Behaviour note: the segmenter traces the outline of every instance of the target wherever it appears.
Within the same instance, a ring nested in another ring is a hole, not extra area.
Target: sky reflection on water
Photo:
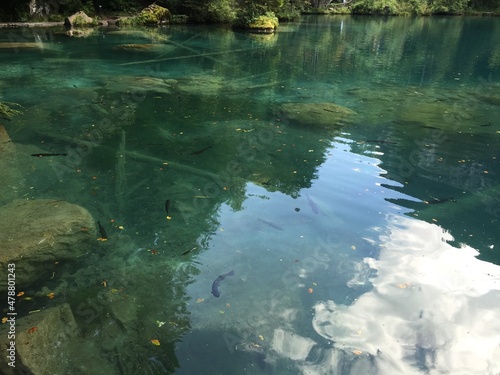
[[[495,374],[499,372],[500,343],[500,267],[477,259],[478,251],[465,245],[461,249],[449,246],[450,235],[437,225],[393,215],[389,219],[388,234],[380,235],[380,254],[379,259],[367,258],[363,260],[378,272],[370,281],[375,289],[362,295],[350,306],[337,305],[332,301],[318,301],[315,305],[314,328],[318,334],[335,342],[334,348],[363,351],[361,355],[373,356],[374,366],[383,374]],[[322,363],[303,367],[307,374],[324,374],[326,369],[334,371],[338,365],[329,361],[334,354],[330,353]]]

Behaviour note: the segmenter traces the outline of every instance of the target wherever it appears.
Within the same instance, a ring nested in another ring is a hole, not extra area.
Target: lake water
[[[26,199],[46,198],[66,200],[86,208],[108,230],[108,242],[96,241],[92,253],[60,268],[56,277],[33,286],[26,292],[35,294],[43,287],[56,291],[55,299],[34,301],[23,312],[69,303],[82,334],[64,347],[54,344],[54,355],[67,363],[69,374],[491,374],[500,373],[500,256],[498,251],[500,227],[500,20],[487,18],[390,18],[307,16],[299,22],[281,25],[276,35],[252,35],[206,26],[184,26],[139,30],[101,30],[85,38],[70,38],[53,29],[1,30],[0,35],[0,101],[20,103],[23,113],[2,122],[20,152],[25,154]],[[235,272],[218,283],[219,298],[211,294],[213,280],[231,271]],[[32,158],[32,153],[57,153],[66,155]]]

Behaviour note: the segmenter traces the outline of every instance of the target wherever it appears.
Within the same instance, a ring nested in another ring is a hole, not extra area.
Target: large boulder
[[[90,213],[82,207],[61,200],[40,199],[38,200],[16,200],[6,205],[0,207],[0,247],[2,251],[0,262],[1,269],[6,270],[8,264],[15,264],[16,288],[23,288],[40,279],[46,278],[54,272],[54,262],[74,259],[89,251],[96,239],[96,232],[94,220]],[[0,279],[0,290],[5,290],[7,286],[7,277]]]
[[[171,13],[168,9],[155,4],[151,4],[140,12],[139,17],[145,24],[158,24],[165,23],[169,21],[171,17]]]
[[[10,202],[18,196],[24,185],[24,180],[22,175],[18,168],[17,161],[16,148],[7,133],[6,129],[0,124],[0,169],[1,173],[0,184],[0,205]],[[0,233],[2,232],[0,228]]]
[[[69,304],[65,303],[58,306],[44,309],[39,312],[27,315],[21,318],[16,317],[15,323],[15,348],[16,352],[15,367],[11,369],[9,355],[12,341],[7,337],[11,326],[10,321],[0,326],[0,348],[5,355],[0,356],[0,367],[2,375],[18,375],[77,374],[107,375],[119,373],[115,362],[110,362],[103,354],[101,347],[98,343],[99,338],[94,336],[88,337],[81,337],[85,334],[79,329],[72,310]],[[121,332],[115,330],[115,341]],[[116,326],[107,324],[108,327]]]
[[[92,18],[88,16],[85,12],[81,11],[78,12],[66,18],[65,19],[65,26],[73,28],[73,27],[86,26],[93,26],[96,24]]]
[[[271,12],[265,15],[261,15],[251,20],[247,25],[247,30],[252,32],[261,33],[274,33],[276,30],[279,24],[278,18],[274,15],[275,14]]]
[[[293,124],[302,125],[314,128],[333,128],[345,122],[349,118],[357,114],[350,109],[342,106],[331,103],[285,103],[280,106],[279,111],[282,119]]]
[[[78,335],[79,330],[70,307],[67,303],[56,307],[45,309],[38,313],[31,314],[15,320],[15,339],[6,340],[11,326],[10,321],[0,327],[1,337],[0,345],[3,353],[8,353],[12,341],[15,345],[16,356],[15,363],[17,369],[23,369],[22,374],[68,374],[68,361],[60,359],[66,357],[65,353],[68,349],[68,343]],[[1,374],[17,374],[13,371],[7,371],[12,367],[7,364],[12,361],[5,355],[1,355],[0,360],[0,367],[6,371]]]

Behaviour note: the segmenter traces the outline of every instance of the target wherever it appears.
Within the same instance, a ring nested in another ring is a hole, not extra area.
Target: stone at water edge
[[[95,342],[89,343],[87,339],[81,337],[81,332],[76,321],[86,316],[78,316],[78,308],[73,312],[69,304],[65,303],[58,306],[49,308],[21,317],[16,317],[16,368],[10,372],[7,355],[0,356],[0,366],[3,375],[31,374],[36,375],[59,374],[113,374],[117,372],[114,366],[104,358],[101,347]],[[0,349],[6,354],[10,344],[7,332],[10,324],[2,324],[0,328]],[[91,310],[92,306],[84,306],[84,311]],[[85,323],[97,323],[87,319]]]
[[[19,192],[24,186],[24,179],[18,167],[17,158],[17,151],[15,145],[11,140],[4,126],[0,125],[0,169],[1,173],[0,184],[0,205],[8,203],[19,196]]]
[[[8,264],[15,263],[16,283],[16,288],[24,288],[37,281],[48,277],[52,274],[55,261],[68,260],[74,259],[90,251],[92,247],[96,242],[96,231],[94,218],[87,210],[79,206],[64,201],[45,199],[37,200],[16,200],[6,205],[0,207],[0,247],[2,251],[0,258],[0,268],[6,270]],[[0,279],[0,291],[5,291],[7,287],[7,277]]]
[[[87,26],[91,26],[94,24],[94,20],[90,17],[84,12],[80,11],[66,18],[64,23],[66,27],[82,26],[89,25]]]

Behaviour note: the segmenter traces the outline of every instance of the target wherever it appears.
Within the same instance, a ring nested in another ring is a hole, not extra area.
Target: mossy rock
[[[168,9],[155,4],[152,4],[142,10],[137,17],[140,24],[149,25],[156,25],[169,22],[171,18],[171,14]]]
[[[345,122],[345,120],[355,116],[356,112],[348,108],[332,103],[285,103],[280,106],[280,113],[282,116],[283,120],[293,124],[302,125],[319,128],[332,127],[332,128]]]
[[[251,22],[250,22],[248,26],[249,28],[268,29],[275,29],[277,28],[279,23],[277,17],[273,16],[261,15]]]
[[[70,16],[65,19],[65,26],[68,27],[74,27],[93,26],[97,26],[98,22],[93,19],[86,14],[85,12],[81,11]]]
[[[278,19],[273,12],[269,12],[264,15],[258,16],[245,23],[243,28],[250,32],[261,33],[274,33],[278,27],[279,23]]]

